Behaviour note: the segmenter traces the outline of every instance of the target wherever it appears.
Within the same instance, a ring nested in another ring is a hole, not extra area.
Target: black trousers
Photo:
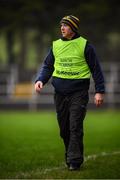
[[[73,163],[77,163],[82,164],[84,159],[83,152],[83,121],[85,117],[86,113],[86,109],[88,102],[88,91],[84,90],[80,91],[82,92],[76,92],[65,96],[57,93],[55,93],[55,96],[54,96],[56,108],[58,122],[60,130],[60,135],[62,138],[64,142],[65,147],[66,163],[68,164]]]

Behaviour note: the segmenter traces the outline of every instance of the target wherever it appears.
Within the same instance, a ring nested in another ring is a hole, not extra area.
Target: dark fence
[[[24,109],[33,110],[49,108],[54,108],[54,97],[53,99],[54,90],[52,86],[50,81],[45,85],[41,92],[41,94],[37,94],[34,90],[34,80],[36,75],[36,71],[24,70],[20,71],[14,66],[12,67],[6,68],[2,68],[0,71],[0,108],[1,110],[10,109]],[[104,108],[120,108],[120,75],[119,77],[120,71],[120,63],[116,63],[110,64],[106,63],[102,63],[103,73],[104,71],[106,90],[105,101],[103,107]],[[89,92],[90,96],[89,105],[91,108],[95,107],[93,103],[94,93],[94,82],[91,77],[91,83]]]

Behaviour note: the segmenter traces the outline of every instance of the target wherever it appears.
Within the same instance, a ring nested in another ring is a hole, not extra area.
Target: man
[[[84,160],[83,145],[83,121],[85,117],[86,113],[86,109],[88,102],[88,93],[91,73],[95,83],[95,92],[94,101],[97,106],[101,106],[103,102],[103,98],[105,90],[104,84],[104,80],[100,65],[93,46],[84,38],[80,36],[78,32],[79,28],[79,19],[73,15],[69,15],[62,18],[60,22],[61,27],[61,31],[62,37],[59,39],[53,42],[53,45],[44,61],[43,65],[35,82],[35,89],[38,94],[46,83],[47,83],[52,75],[52,84],[55,89],[55,96],[54,96],[56,108],[58,122],[60,129],[60,134],[63,140],[65,147],[65,153],[66,163],[70,171],[71,170],[79,170],[81,165]]]

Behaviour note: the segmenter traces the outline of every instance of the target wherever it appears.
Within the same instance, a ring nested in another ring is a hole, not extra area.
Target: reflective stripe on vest
[[[84,56],[84,52],[87,40],[81,37],[80,37],[73,40],[68,41],[64,41],[60,39],[56,41],[53,42],[53,52],[55,59],[53,76],[56,77],[68,79],[77,79],[90,78],[90,70]]]

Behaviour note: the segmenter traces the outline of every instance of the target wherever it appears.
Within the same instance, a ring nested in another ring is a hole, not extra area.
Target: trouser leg
[[[83,153],[83,134],[84,136],[83,127],[83,121],[85,117],[86,113],[86,106],[88,102],[88,93],[84,92],[75,93],[71,98],[70,113],[69,119],[70,123],[70,129],[69,144],[67,154],[67,162],[70,163],[75,163],[82,164],[83,160],[84,160]]]
[[[65,157],[68,149],[69,141],[69,133],[70,135],[69,126],[69,114],[68,99],[64,96],[62,96],[58,94],[55,94],[55,99],[54,97],[56,107],[57,117],[58,122],[60,130],[60,135],[63,140],[65,147]]]

